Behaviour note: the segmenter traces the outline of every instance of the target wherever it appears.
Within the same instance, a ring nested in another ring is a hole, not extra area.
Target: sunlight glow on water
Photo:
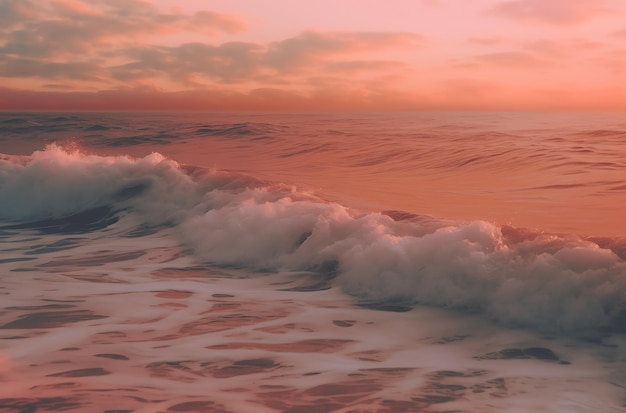
[[[7,142],[2,152],[27,154],[52,141],[71,142],[99,154],[128,154],[140,156],[157,151],[181,163],[243,172],[257,178],[294,184],[316,191],[330,199],[370,209],[398,209],[455,220],[483,220],[553,232],[606,236],[624,236],[626,229],[623,208],[626,202],[626,121],[618,114],[446,113],[276,114],[167,113],[141,114],[86,114],[76,115],[44,114],[2,114],[2,135]]]

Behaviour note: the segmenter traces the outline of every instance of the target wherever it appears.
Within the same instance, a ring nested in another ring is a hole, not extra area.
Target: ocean
[[[626,412],[626,117],[617,113],[132,113],[0,113],[0,412],[381,412]]]

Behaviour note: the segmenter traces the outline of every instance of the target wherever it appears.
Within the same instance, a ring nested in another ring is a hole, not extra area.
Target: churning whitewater
[[[595,242],[574,236],[554,235],[480,221],[462,223],[394,210],[374,212],[349,207],[325,199],[313,192],[288,185],[256,179],[244,174],[182,165],[157,153],[142,157],[90,155],[53,144],[28,156],[0,155],[0,230],[33,229],[49,233],[80,233],[104,231],[121,238],[146,236],[168,229],[198,262],[227,267],[246,268],[251,276],[265,271],[314,272],[320,279],[367,303],[422,304],[476,312],[506,325],[568,333],[589,330],[623,331],[626,323],[626,265],[623,253],[610,238]]]

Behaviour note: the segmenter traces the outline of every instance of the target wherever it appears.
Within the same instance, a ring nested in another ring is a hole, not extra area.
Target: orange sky
[[[213,0],[1,0],[0,5],[0,110],[56,109],[133,110],[167,109],[258,110],[463,110],[626,109],[626,87],[623,80],[626,69],[626,3],[622,0],[337,0]]]

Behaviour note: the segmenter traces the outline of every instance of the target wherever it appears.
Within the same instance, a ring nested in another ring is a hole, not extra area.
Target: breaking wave
[[[257,271],[331,271],[334,284],[361,300],[380,303],[425,304],[479,312],[490,318],[507,324],[562,331],[603,328],[622,332],[626,324],[626,263],[614,239],[595,242],[572,236],[553,235],[500,226],[484,221],[457,223],[426,216],[396,211],[369,212],[352,209],[288,185],[263,182],[247,176],[183,166],[156,153],[136,159],[123,156],[109,157],[82,154],[53,145],[26,158],[0,154],[0,229],[27,228],[51,231],[91,231],[114,228],[131,232],[131,225],[169,226],[200,261],[216,265],[245,267]]]

